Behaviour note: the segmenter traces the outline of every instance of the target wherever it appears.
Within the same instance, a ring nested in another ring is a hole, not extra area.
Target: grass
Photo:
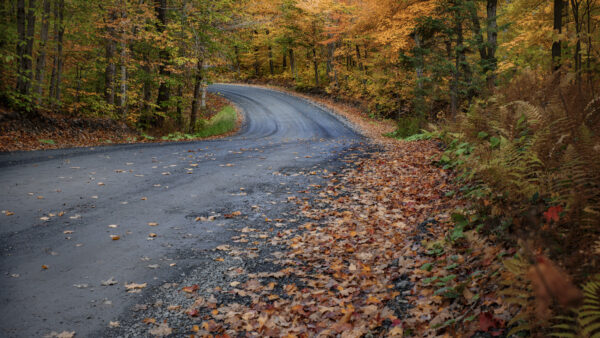
[[[46,144],[55,145],[55,141],[51,139],[39,139],[38,141],[41,143]]]
[[[202,126],[195,134],[187,134],[179,132],[170,134],[161,138],[164,140],[186,140],[200,138],[205,138],[213,136],[225,134],[235,129],[236,125],[237,115],[235,109],[231,106],[226,106],[219,112],[209,120],[202,124]]]

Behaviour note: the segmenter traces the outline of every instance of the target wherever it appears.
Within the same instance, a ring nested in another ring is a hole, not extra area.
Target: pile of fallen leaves
[[[32,150],[104,145],[115,143],[127,143],[132,142],[139,137],[138,133],[131,130],[123,123],[108,119],[99,119],[64,116],[60,114],[44,113],[28,116],[14,112],[0,111],[0,151]]]
[[[383,336],[421,336],[482,331],[496,333],[510,314],[492,290],[480,290],[481,286],[490,275],[489,271],[499,267],[494,259],[501,250],[487,244],[474,233],[468,235],[464,248],[451,249],[442,242],[453,224],[451,213],[463,203],[450,198],[447,193],[454,189],[451,173],[434,165],[432,160],[440,154],[437,143],[427,142],[398,142],[366,157],[355,154],[345,158],[351,166],[342,173],[327,173],[328,185],[321,188],[316,200],[290,198],[310,221],[300,226],[299,231],[287,230],[278,232],[266,240],[275,247],[284,246],[287,250],[272,252],[273,262],[280,270],[248,274],[245,282],[235,282],[216,290],[231,295],[232,299],[249,298],[249,302],[220,302],[215,298],[196,297],[194,303],[184,311],[199,322],[189,331],[202,336],[218,334],[236,336],[243,334],[262,336],[363,336],[367,334]],[[182,289],[193,297],[194,290]],[[469,241],[478,247],[473,249]]]

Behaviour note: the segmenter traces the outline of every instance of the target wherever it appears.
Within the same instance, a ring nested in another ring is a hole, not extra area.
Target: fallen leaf
[[[114,285],[118,283],[115,279],[114,281],[114,277],[112,277],[105,281],[102,281],[101,284],[103,286],[107,286]]]
[[[148,324],[154,324],[156,323],[156,319],[152,318],[146,318],[142,320],[143,323]]]
[[[150,233],[148,236],[152,238],[158,237],[157,236],[157,234],[155,233]]]
[[[118,235],[110,235],[110,238],[114,241],[119,240],[120,238],[120,236]]]
[[[146,287],[147,285],[147,283],[143,283],[139,284],[135,283],[131,283],[129,284],[125,284],[125,288],[128,292],[136,290],[140,290]]]
[[[171,334],[172,334],[173,330],[169,327],[167,323],[162,323],[158,326],[149,330],[149,334],[159,337],[167,336]]]
[[[109,327],[114,328],[120,327],[120,322],[118,321],[110,321],[109,323]]]
[[[192,293],[198,290],[199,290],[199,286],[197,284],[193,284],[195,285],[183,287],[182,290],[183,291],[187,293]]]
[[[148,226],[157,226],[160,225],[156,222],[148,222]]]
[[[47,265],[42,265],[41,268],[45,270],[49,268]]]

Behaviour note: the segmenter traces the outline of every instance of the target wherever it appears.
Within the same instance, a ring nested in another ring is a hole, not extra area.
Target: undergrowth
[[[556,74],[551,77],[543,77],[531,72],[525,72],[493,97],[473,103],[468,111],[447,127],[410,136],[404,139],[409,141],[436,138],[440,138],[446,146],[444,154],[436,160],[442,168],[455,170],[462,185],[461,196],[472,202],[472,209],[463,211],[467,215],[475,215],[476,222],[467,226],[487,236],[490,241],[518,249],[516,256],[505,260],[504,270],[496,280],[506,303],[518,309],[515,318],[508,323],[510,334],[528,332],[532,335],[551,335],[563,337],[587,336],[600,337],[600,307],[598,274],[600,241],[600,97],[584,84],[579,84],[573,76]],[[551,315],[562,314],[554,326],[547,321]],[[453,235],[461,234],[465,225],[458,222]],[[571,282],[571,276],[575,283],[583,286],[583,297]]]

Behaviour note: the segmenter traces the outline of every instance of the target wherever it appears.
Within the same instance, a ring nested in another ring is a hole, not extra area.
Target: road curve
[[[339,154],[362,141],[361,137],[336,117],[299,98],[266,89],[233,85],[214,85],[209,90],[221,93],[245,112],[245,122],[239,133],[229,138],[207,141],[158,144],[124,145],[44,151],[0,153],[0,209],[5,211],[0,217],[0,314],[0,337],[39,337],[53,332],[74,331],[81,337],[97,334],[113,320],[139,302],[144,292],[185,273],[196,265],[180,253],[189,250],[209,249],[228,240],[227,230],[208,222],[196,222],[197,218],[221,215],[265,200],[273,187],[285,185],[301,187],[307,183],[302,176],[286,176],[284,183],[275,173],[336,164]],[[125,283],[148,283],[141,293],[125,293]],[[117,284],[101,285],[111,279]],[[119,236],[118,240],[111,239],[111,235]]]

